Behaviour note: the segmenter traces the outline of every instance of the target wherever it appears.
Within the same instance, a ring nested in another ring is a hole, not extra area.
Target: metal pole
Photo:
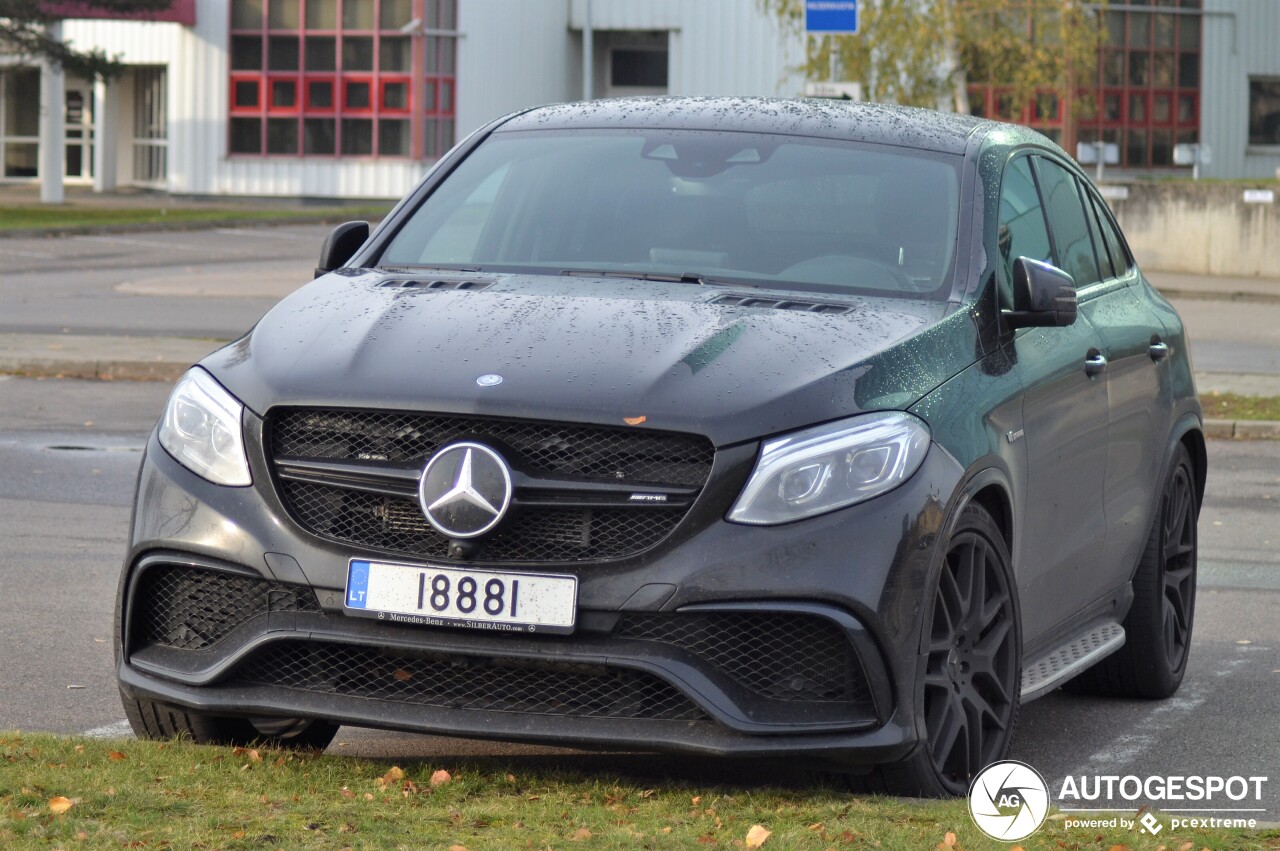
[[[593,45],[592,10],[592,0],[585,0],[585,13],[583,31],[583,100],[588,101],[593,100],[593,84],[594,68]]]
[[[838,49],[838,42],[835,36],[830,36],[829,65],[829,80],[834,83],[838,81],[839,66]]]
[[[1099,185],[1103,182],[1104,168],[1105,143],[1099,140],[1092,143],[1096,153],[1096,169],[1095,184]]]

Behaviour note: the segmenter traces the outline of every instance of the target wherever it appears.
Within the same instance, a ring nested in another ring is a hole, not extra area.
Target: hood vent
[[[821,302],[810,300],[765,298],[751,295],[737,294],[725,294],[715,298],[709,303],[720,305],[742,307],[786,310],[831,315],[847,314],[855,309],[853,305],[831,302]]]
[[[477,291],[483,290],[493,285],[494,281],[470,278],[452,279],[402,279],[398,278],[381,281],[377,286],[385,288],[419,290],[454,290]]]

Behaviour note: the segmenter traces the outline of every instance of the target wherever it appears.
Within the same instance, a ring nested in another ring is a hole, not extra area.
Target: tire
[[[1176,693],[1184,676],[1189,653],[1195,606],[1198,503],[1193,469],[1188,451],[1179,443],[1161,493],[1160,506],[1133,579],[1134,601],[1123,623],[1127,640],[1121,649],[1089,669],[1069,684],[1072,692],[1131,698],[1164,699]]]
[[[133,699],[121,692],[126,715],[135,734],[141,739],[159,740],[181,738],[200,744],[233,745],[261,744],[286,748],[322,750],[328,746],[336,734],[339,726],[328,721],[305,719],[252,719],[245,717],[216,716],[154,701]]]
[[[926,603],[924,646],[928,655],[919,713],[922,742],[901,762],[879,766],[869,774],[849,778],[851,785],[863,791],[914,797],[949,797],[967,794],[971,779],[986,766],[1006,757],[1020,709],[1021,631],[1009,552],[999,528],[985,508],[970,504],[963,511],[947,543],[946,556]]]

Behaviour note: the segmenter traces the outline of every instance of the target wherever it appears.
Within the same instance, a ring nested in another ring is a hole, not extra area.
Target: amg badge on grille
[[[459,442],[445,446],[435,453],[425,467],[419,483],[419,498],[423,513],[430,524],[441,533],[452,538],[464,539],[476,537],[493,529],[504,516],[509,506],[513,489],[510,470],[504,459],[493,449],[480,443]]]

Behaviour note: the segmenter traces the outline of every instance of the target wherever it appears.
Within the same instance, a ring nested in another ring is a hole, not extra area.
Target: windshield
[[[660,130],[499,132],[483,143],[424,201],[393,239],[379,261],[382,266],[424,266],[565,274],[575,273],[678,278],[785,288],[947,298],[958,215],[958,158],[906,149],[752,133]]]

